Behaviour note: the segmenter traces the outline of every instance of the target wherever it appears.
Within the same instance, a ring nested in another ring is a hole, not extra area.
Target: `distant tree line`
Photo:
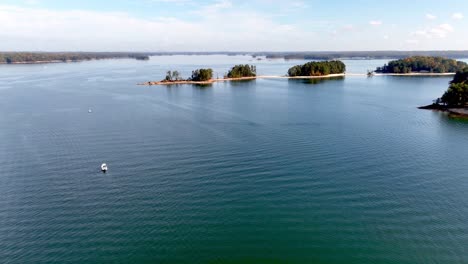
[[[244,51],[236,52],[147,52],[138,53],[128,52],[0,52],[0,64],[11,63],[24,63],[68,61],[79,61],[97,59],[122,58],[132,58],[145,60],[152,56],[183,55],[210,55],[219,54],[232,56],[237,55],[250,55],[256,57],[294,59],[317,60],[330,60],[347,58],[350,59],[400,59],[412,56],[439,56],[449,58],[468,58],[468,50],[462,50],[460,51],[341,51],[319,52],[246,52]]]
[[[149,60],[149,56],[145,55],[137,55],[133,57],[137,60]]]
[[[292,77],[297,76],[320,76],[332,74],[340,74],[346,72],[346,67],[344,63],[340,61],[337,60],[333,61],[309,62],[302,65],[298,65],[291,67],[288,71],[288,75]]]
[[[324,60],[349,59],[400,59],[412,56],[438,56],[450,58],[468,58],[468,50],[452,51],[447,51],[324,51],[326,52],[320,51],[313,52],[309,51],[303,52],[257,52],[249,54],[256,57],[260,56],[264,56],[268,59],[274,59],[283,58],[287,60],[291,59],[312,60]]]
[[[462,70],[457,72],[453,79],[450,83],[449,89],[445,92],[441,98],[437,100],[450,107],[463,107],[467,106],[468,102],[468,66]]]
[[[244,65],[236,65],[230,69],[226,76],[229,78],[233,78],[250,77],[255,77],[256,75],[256,66],[246,64]]]
[[[140,60],[148,60],[149,58],[148,54],[140,53],[111,52],[110,52],[0,52],[0,64],[28,63],[49,62],[71,62],[91,60],[107,59],[120,58],[132,58]]]
[[[386,65],[382,67],[377,67],[376,72],[381,73],[394,73],[401,74],[415,72],[442,73],[453,72],[459,71],[468,66],[465,62],[457,61],[456,60],[442,57],[416,56],[391,61]]]

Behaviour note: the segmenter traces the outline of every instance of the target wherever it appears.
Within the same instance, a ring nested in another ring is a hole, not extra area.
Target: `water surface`
[[[452,119],[441,113],[415,109],[443,94],[450,77],[351,77],[322,81],[264,79],[246,82],[217,83],[210,86],[135,86],[137,82],[161,79],[167,69],[179,70],[186,77],[195,68],[211,66],[220,77],[231,65],[239,63],[256,63],[259,74],[284,74],[290,66],[304,62],[277,60],[250,61],[251,57],[203,56],[161,56],[148,61],[112,60],[62,64],[0,66],[0,259],[5,263],[100,263],[104,262],[175,263],[468,263],[468,204],[467,191],[468,122]],[[348,72],[362,73],[386,62],[385,61],[346,61]],[[102,161],[108,164],[109,172],[103,175],[99,170]]]

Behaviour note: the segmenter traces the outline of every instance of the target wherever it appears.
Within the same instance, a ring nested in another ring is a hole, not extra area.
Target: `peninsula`
[[[418,107],[421,109],[428,109],[435,110],[444,111],[448,112],[453,115],[468,117],[468,67],[466,67],[462,70],[457,72],[451,82],[449,87],[445,93],[441,97],[434,100],[432,104],[426,106]]]
[[[298,65],[290,68],[287,76],[267,75],[258,76],[256,72],[256,66],[247,64],[243,65],[234,65],[223,78],[212,79],[212,69],[199,69],[192,71],[192,76],[187,79],[180,78],[180,75],[178,71],[168,71],[165,78],[160,81],[149,81],[144,83],[140,83],[137,85],[162,85],[185,84],[197,84],[202,85],[211,84],[216,82],[249,80],[262,79],[306,79],[325,78],[340,77],[344,76],[345,67],[344,63],[337,61],[327,61],[323,62],[310,62],[303,65]]]
[[[318,76],[296,76],[290,77],[292,76],[268,75],[262,75],[251,77],[227,78],[221,78],[211,79],[204,81],[182,80],[164,81],[166,80],[156,81],[150,81],[142,83],[138,83],[137,85],[165,85],[188,84],[192,84],[205,85],[214,83],[218,82],[235,81],[243,81],[261,79],[324,79],[329,78],[342,77],[347,76],[343,73],[341,74],[333,74]],[[364,74],[361,75],[364,76]]]

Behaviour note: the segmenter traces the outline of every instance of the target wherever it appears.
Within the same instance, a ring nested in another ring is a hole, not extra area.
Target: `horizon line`
[[[64,53],[68,52],[91,53],[146,53],[337,53],[350,52],[348,53],[357,52],[414,52],[468,52],[468,49],[464,50],[456,50],[452,49],[444,50],[393,50],[344,50],[340,51],[336,50],[328,50],[306,51],[290,51],[286,50],[282,51],[269,51],[265,50],[261,51],[224,51],[220,50],[206,51],[192,51],[188,50],[184,51],[102,51],[96,50],[92,51],[74,50],[59,50],[55,51],[33,50],[11,51],[0,51],[0,53],[19,53],[24,52],[35,53],[33,52],[42,53]]]

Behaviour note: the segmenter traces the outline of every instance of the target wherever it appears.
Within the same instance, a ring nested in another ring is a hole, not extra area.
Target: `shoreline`
[[[421,106],[417,108],[420,109],[437,111],[446,112],[450,115],[462,117],[468,117],[468,109],[466,106],[465,108],[461,107],[447,107],[443,105],[433,104],[429,104],[431,105]]]
[[[137,85],[166,85],[189,84],[197,84],[201,85],[212,84],[217,82],[236,81],[250,80],[263,79],[317,79],[328,78],[339,77],[343,77],[347,74],[341,73],[343,74],[332,74],[320,76],[296,76],[292,77],[288,76],[266,75],[251,77],[228,78],[216,79],[211,79],[207,81],[189,81],[185,80],[179,81],[150,81],[142,83],[138,83]]]
[[[196,84],[203,85],[212,84],[217,82],[236,81],[248,80],[263,79],[323,79],[336,77],[357,76],[368,76],[367,74],[361,73],[343,73],[339,74],[332,74],[320,76],[292,76],[268,75],[264,75],[253,77],[227,78],[211,79],[207,81],[189,81],[185,80],[177,81],[149,81],[141,83],[137,83],[137,85],[166,85],[189,84]],[[403,74],[387,73],[375,73],[371,76],[398,76],[402,77],[417,76],[435,77],[439,76],[452,76],[457,73],[407,73]]]

